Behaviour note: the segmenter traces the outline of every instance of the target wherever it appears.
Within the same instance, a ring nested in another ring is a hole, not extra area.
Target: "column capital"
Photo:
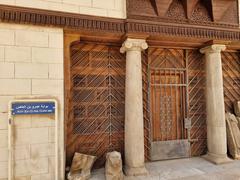
[[[146,40],[142,39],[137,39],[127,38],[122,45],[121,49],[120,47],[120,52],[123,53],[125,53],[127,51],[142,51],[148,48],[148,43],[147,45]]]
[[[225,50],[226,49],[226,45],[214,44],[213,45],[207,46],[201,49],[200,50],[201,53],[203,54],[216,53],[220,53],[220,52]]]

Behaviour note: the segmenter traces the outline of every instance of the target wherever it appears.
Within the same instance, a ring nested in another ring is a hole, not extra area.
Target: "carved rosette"
[[[225,50],[226,48],[226,46],[224,45],[217,44],[209,46],[208,46],[201,49],[200,52],[203,54],[216,53],[220,53],[220,52]]]
[[[121,49],[120,47],[120,52],[123,53],[127,52],[128,51],[142,51],[148,48],[148,45],[145,40],[141,39],[133,39],[130,38],[126,39],[124,43],[123,42]]]

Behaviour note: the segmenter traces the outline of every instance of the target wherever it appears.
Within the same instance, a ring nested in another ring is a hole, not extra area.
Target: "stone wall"
[[[47,28],[32,26],[5,24],[1,23],[0,26],[0,143],[0,180],[7,180],[8,156],[7,144],[8,140],[7,115],[8,110],[7,106],[9,101],[17,98],[30,97],[41,97],[56,98],[60,104],[59,110],[60,110],[59,124],[61,124],[59,137],[61,147],[63,147],[63,122],[63,29]],[[14,160],[15,168],[14,172],[18,180],[54,180],[54,152],[55,144],[54,140],[55,130],[55,122],[53,117],[48,115],[40,116],[39,115],[25,116],[20,115],[14,118],[13,134],[14,152]],[[60,166],[63,170],[63,148],[60,149],[61,164]]]
[[[0,4],[14,5],[19,6],[34,8],[38,8],[43,9],[60,11],[67,12],[83,14],[100,16],[118,18],[126,18],[126,0],[0,0]]]

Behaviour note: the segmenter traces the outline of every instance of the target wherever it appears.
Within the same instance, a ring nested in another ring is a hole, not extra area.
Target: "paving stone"
[[[129,177],[124,177],[125,180],[240,180],[240,161],[236,160],[231,163],[220,165],[216,165],[209,162],[202,158],[198,157],[196,158],[180,159],[176,160],[162,161],[146,163],[146,167],[149,172],[149,176]],[[104,169],[101,169],[93,171],[91,180],[105,180],[104,173]]]

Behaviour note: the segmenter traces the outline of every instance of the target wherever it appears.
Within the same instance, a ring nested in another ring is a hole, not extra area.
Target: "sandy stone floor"
[[[125,180],[240,180],[240,161],[234,161],[230,163],[221,165],[215,165],[201,158],[192,158],[188,159],[172,160],[166,161],[162,161],[147,163],[146,166],[149,172],[149,176],[135,177],[125,177]],[[104,169],[100,169],[95,171],[94,170],[91,180],[105,180],[104,173]]]

